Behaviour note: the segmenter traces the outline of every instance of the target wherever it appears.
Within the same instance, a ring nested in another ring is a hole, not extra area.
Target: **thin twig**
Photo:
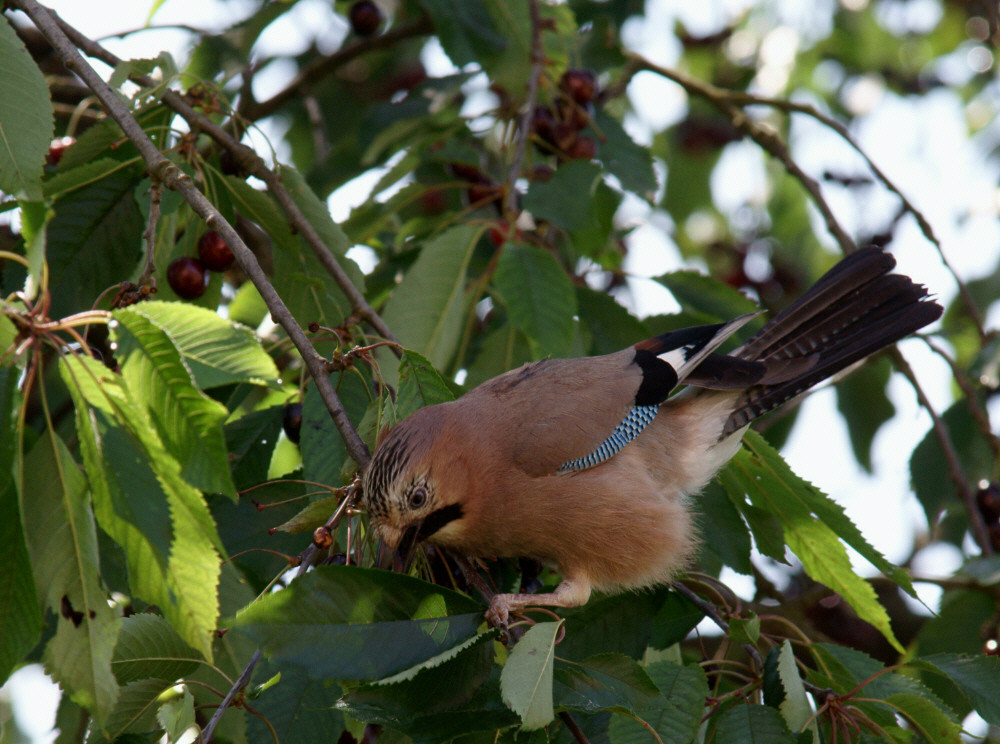
[[[146,266],[137,283],[141,286],[146,285],[153,281],[155,287],[155,281],[152,277],[155,270],[155,256],[156,229],[160,214],[160,205],[162,196],[163,186],[158,180],[151,180],[149,192],[150,198],[149,215],[146,229],[143,236],[146,242]]]
[[[203,218],[209,228],[218,231],[234,253],[239,264],[259,291],[273,318],[289,335],[313,376],[319,393],[345,442],[348,453],[362,467],[366,466],[370,457],[367,447],[354,428],[329,379],[324,373],[324,360],[315,349],[267,278],[253,254],[236,231],[179,167],[164,156],[133,117],[121,99],[83,58],[49,11],[34,0],[11,0],[11,5],[25,12],[54,48],[66,66],[85,82],[143,157],[151,178],[180,193],[196,213]]]
[[[576,722],[569,713],[565,711],[560,711],[558,715],[573,737],[577,744],[590,744],[589,740]]]
[[[966,509],[972,534],[984,555],[992,555],[994,551],[987,526],[977,505],[975,495],[969,483],[958,454],[952,442],[946,425],[936,411],[920,385],[912,368],[896,347],[892,347],[888,352],[899,370],[910,382],[921,405],[931,416],[933,430],[944,457],[949,475]]]
[[[349,510],[357,505],[360,492],[360,482],[356,479],[345,491],[344,497],[333,514],[327,521],[324,526],[332,533]],[[300,556],[300,562],[296,575],[301,575],[310,567],[318,561],[320,549],[315,543],[311,543]]]
[[[544,60],[544,51],[541,39],[541,21],[538,0],[529,0],[531,27],[531,64],[525,108],[521,115],[517,135],[515,154],[510,167],[504,196],[503,211],[510,221],[512,230],[516,211],[516,185],[526,150],[527,141],[530,137],[539,81]]]
[[[669,586],[696,605],[701,610],[725,633],[729,633],[729,624],[720,614],[717,607],[712,603],[704,599],[683,584],[679,581],[675,581]],[[744,649],[754,662],[756,672],[761,673],[764,667],[762,658],[757,648],[751,644],[741,644]]]
[[[180,95],[170,89],[163,89],[161,99],[165,105],[185,119],[194,130],[203,132],[231,153],[242,170],[263,180],[293,227],[301,235],[344,294],[351,306],[352,312],[370,325],[378,335],[388,340],[396,341],[395,337],[381,318],[370,306],[288,192],[276,171],[267,167],[266,163],[250,148],[243,145],[224,128],[198,112]],[[75,45],[88,55],[116,68],[122,60],[88,38],[50,11],[63,31]],[[144,75],[131,75],[130,80],[143,87],[154,88],[157,82]],[[400,352],[393,348],[394,353],[399,356]]]
[[[951,370],[954,380],[962,391],[965,398],[966,406],[976,423],[979,430],[994,456],[994,461],[1000,463],[1000,439],[992,430],[988,414],[979,403],[979,396],[967,374],[946,351],[937,345],[928,336],[921,336],[922,340],[927,344],[932,351],[945,360]]]
[[[235,699],[249,683],[254,670],[262,655],[258,648],[254,653],[244,669],[218,707],[206,726],[202,731],[199,740],[203,744],[211,741],[215,730],[224,712],[228,709]]]
[[[987,337],[981,313],[966,285],[948,259],[930,223],[922,213],[875,163],[854,139],[848,130],[841,122],[821,112],[811,105],[802,103],[756,96],[740,91],[732,91],[730,94],[733,101],[742,105],[763,105],[788,113],[801,113],[812,117],[837,133],[865,162],[870,171],[883,186],[900,199],[904,211],[912,215],[926,238],[936,249],[942,261],[956,283],[964,306],[974,323],[981,340]]]
[[[658,74],[680,85],[687,91],[709,102],[727,116],[734,127],[748,136],[769,153],[782,162],[788,172],[798,180],[813,198],[815,205],[822,215],[828,230],[838,243],[844,253],[848,254],[856,250],[856,244],[841,226],[823,196],[818,182],[803,171],[792,158],[784,141],[774,132],[751,119],[735,102],[729,91],[714,86],[675,70],[658,65],[638,55],[630,54],[628,58],[632,71],[645,70]]]
[[[286,87],[261,103],[249,98],[243,98],[237,111],[242,118],[255,121],[272,114],[289,101],[298,97],[312,85],[322,80],[335,70],[360,56],[369,52],[389,48],[401,40],[429,34],[434,30],[429,16],[423,15],[416,21],[410,24],[394,28],[381,35],[358,41],[327,56],[315,59],[305,65]]]

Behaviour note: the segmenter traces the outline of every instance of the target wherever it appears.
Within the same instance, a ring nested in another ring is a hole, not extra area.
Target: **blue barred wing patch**
[[[583,457],[568,461],[561,466],[557,472],[562,473],[584,470],[601,463],[612,457],[638,436],[655,417],[660,405],[646,405],[644,406],[634,406],[615,428],[611,435],[600,444],[594,451]]]

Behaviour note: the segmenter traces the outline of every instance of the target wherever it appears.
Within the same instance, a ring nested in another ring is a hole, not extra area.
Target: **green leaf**
[[[194,699],[190,691],[185,687],[178,696],[163,703],[157,712],[157,721],[164,730],[168,741],[178,741],[183,733],[189,728],[195,725]]]
[[[493,640],[497,634],[491,630],[473,637],[468,642],[446,652],[446,658],[437,657],[434,664],[425,662],[399,675],[356,688],[338,702],[338,707],[357,719],[388,725],[405,733],[426,728],[426,723],[421,718],[458,707],[467,702],[490,674],[494,665]]]
[[[608,172],[616,177],[624,188],[651,202],[655,197],[657,182],[653,169],[653,162],[649,150],[635,143],[617,120],[606,113],[601,107],[597,107],[593,114],[594,125],[601,135],[598,155]]]
[[[284,406],[273,406],[268,408],[252,412],[226,424],[224,428],[227,449],[232,458],[231,465],[232,476],[236,487],[241,490],[250,486],[259,484],[266,480],[273,452],[281,431],[284,412]]]
[[[502,301],[512,325],[531,339],[540,353],[558,356],[565,355],[569,349],[574,335],[574,316],[576,312],[576,299],[572,282],[551,254],[537,247],[509,243],[504,246],[493,280],[493,286]]]
[[[698,512],[697,522],[702,541],[703,561],[706,553],[716,557],[721,563],[745,575],[752,574],[752,565],[750,560],[751,542],[749,529],[730,499],[726,491],[717,480],[709,483],[692,503]],[[783,547],[778,526],[778,542]]]
[[[719,716],[716,732],[715,740],[729,744],[794,744],[796,740],[788,729],[777,710],[768,706],[737,703]]]
[[[516,726],[520,719],[501,701],[499,673],[494,665],[488,678],[483,682],[462,687],[449,683],[445,676],[448,670],[441,668],[422,673],[414,682],[387,688],[364,687],[360,694],[347,696],[337,705],[352,717],[362,721],[389,727],[405,734],[417,744],[438,744],[479,732],[487,732],[488,741],[494,741],[498,730]],[[486,655],[489,646],[477,645],[464,652],[463,656]],[[453,663],[475,667],[475,662],[459,657]],[[462,679],[470,679],[464,668],[456,671],[463,675]],[[420,709],[417,704],[422,700],[428,703],[427,707]],[[441,697],[435,701],[431,693],[438,690]],[[389,692],[398,689],[398,695],[389,696]],[[416,688],[418,682],[424,682],[423,689]],[[385,691],[382,697],[377,697],[381,688]],[[463,702],[455,702],[466,697]]]
[[[503,50],[507,45],[507,41],[494,26],[493,22],[483,3],[460,0],[421,0],[420,4],[434,20],[434,27],[442,46],[453,63],[459,67],[472,62],[480,63],[481,57],[495,54]]]
[[[845,416],[855,458],[868,472],[872,473],[871,450],[874,437],[883,424],[895,415],[895,408],[887,396],[887,386],[891,371],[891,364],[887,358],[879,358],[865,365],[838,383],[836,387],[838,409]]]
[[[0,686],[38,641],[43,625],[32,567],[25,539],[25,532],[14,474],[19,468],[14,464],[19,438],[16,429],[17,411],[22,403],[17,388],[18,370],[12,367],[0,367],[0,545],[6,546],[0,554],[0,573],[5,579],[0,585]]]
[[[859,685],[863,685],[863,697],[873,702],[857,702],[871,717],[882,725],[893,720],[893,716],[879,703],[897,695],[923,699],[944,714],[948,720],[955,721],[955,716],[937,696],[917,679],[893,671],[886,673],[883,665],[866,654],[851,648],[829,644],[814,644],[811,648],[819,667],[832,675],[831,680],[818,682],[824,686],[830,686],[841,694],[849,692]]]
[[[777,662],[777,670],[784,692],[784,698],[780,704],[779,709],[784,720],[791,730],[797,732],[801,730],[808,724],[808,729],[811,733],[813,742],[819,744],[819,729],[813,717],[813,712],[802,681],[790,641],[786,639],[781,645]]]
[[[149,678],[172,682],[188,675],[197,669],[200,661],[199,654],[184,641],[164,618],[150,613],[140,613],[125,618],[120,629],[111,664],[116,678],[121,685]]]
[[[594,712],[605,710],[631,713],[657,703],[661,692],[636,661],[622,654],[606,653],[589,657],[581,662],[557,661],[554,671],[553,694],[556,708]]]
[[[582,160],[571,160],[560,166],[548,181],[535,180],[531,184],[523,200],[524,208],[532,214],[535,219],[548,221],[568,231],[583,230],[593,226],[592,208],[591,204],[601,171],[598,165]]]
[[[669,627],[679,619],[683,628],[682,637],[702,618],[701,614],[689,627],[684,617],[693,605],[674,603],[678,596],[665,587],[658,587],[652,590],[608,596],[596,596],[583,607],[570,609],[565,612],[566,635],[559,647],[559,658],[580,661],[593,655],[595,648],[607,652],[617,652],[640,660],[649,644],[661,648],[674,642],[679,628]],[[669,637],[663,637],[666,630]]]
[[[949,719],[947,715],[931,701],[919,695],[910,693],[898,693],[889,696],[884,700],[909,721],[926,740],[935,744],[961,744],[962,740],[960,735],[961,729],[959,724]]]
[[[365,288],[363,275],[353,261],[346,258],[346,253],[351,246],[351,242],[340,226],[334,222],[325,203],[319,198],[296,169],[288,165],[280,165],[276,171],[292,199],[315,230],[324,244],[337,258],[341,267],[347,274],[358,291],[363,293]],[[312,252],[312,248],[304,247],[304,251]]]
[[[112,158],[100,158],[96,160],[87,162],[72,168],[62,168],[47,177],[43,185],[45,199],[57,199],[78,189],[98,182],[113,172],[126,168],[130,168],[131,164]]]
[[[303,475],[308,480],[336,487],[342,485],[343,477],[342,472],[348,459],[346,446],[315,386],[310,385],[303,401],[303,418],[300,433],[300,448],[303,464]],[[336,390],[352,424],[358,427],[362,421],[369,403],[369,395],[366,381],[360,375],[348,372],[332,378],[336,385]]]
[[[737,290],[713,278],[692,270],[681,270],[659,276],[654,279],[667,288],[684,310],[703,314],[716,321],[727,321],[744,314],[755,312],[759,309],[755,303]]]
[[[0,26],[0,59],[3,59],[4,74],[0,78],[0,99],[5,103],[0,109],[0,190],[17,198],[36,201],[42,199],[41,186],[42,169],[54,129],[53,111],[45,78],[5,16]]]
[[[500,374],[532,360],[533,356],[530,343],[523,333],[508,323],[504,323],[501,327],[487,333],[483,339],[478,353],[468,368],[468,373],[465,383],[468,387],[473,387]]]
[[[886,611],[879,603],[873,588],[854,571],[839,536],[875,565],[889,573],[904,587],[909,587],[908,579],[867,543],[837,504],[794,474],[776,451],[754,432],[748,432],[744,439],[744,446],[725,468],[726,475],[722,480],[733,499],[738,498],[739,493],[746,493],[753,505],[777,517],[781,522],[785,543],[802,562],[806,574],[840,594],[862,618],[876,627],[898,650],[903,651],[892,631]]]
[[[182,357],[199,388],[208,389],[224,385],[243,382],[258,385],[269,385],[277,382],[279,373],[271,357],[262,349],[260,340],[252,330],[221,317],[211,310],[184,303],[151,301],[131,307],[127,311],[143,316],[163,330]]]
[[[141,169],[135,165],[114,172],[59,199],[53,204],[54,216],[48,224],[46,251],[50,274],[49,286],[52,298],[51,317],[57,318],[91,308],[102,291],[132,277],[140,256],[140,241],[145,224],[134,197],[134,189],[141,179]]]
[[[579,317],[582,325],[590,331],[591,341],[590,354],[599,355],[617,352],[637,342],[648,338],[650,334],[641,321],[636,318],[610,295],[582,286],[576,286],[575,291]]]
[[[58,617],[56,633],[46,646],[44,656],[46,670],[69,694],[76,703],[90,710],[98,721],[106,720],[118,696],[118,687],[112,674],[111,661],[121,622],[118,611],[109,606],[108,593],[101,583],[97,532],[91,508],[86,480],[61,439],[50,430],[38,440],[26,459],[24,473],[25,498],[22,507],[28,551],[44,607]]]
[[[343,714],[334,708],[341,693],[339,685],[332,683],[318,684],[301,670],[286,666],[280,669],[264,659],[258,667],[255,679],[261,680],[280,675],[278,682],[266,690],[250,704],[261,716],[247,715],[246,742],[269,742],[276,733],[279,742],[337,742],[344,730]]]
[[[991,725],[1000,727],[1000,700],[997,696],[997,692],[1000,688],[1000,658],[994,655],[982,654],[975,656],[966,656],[955,654],[937,654],[911,661],[917,667],[929,668],[944,675],[962,691],[978,714]]]
[[[913,452],[910,459],[910,471],[911,485],[925,512],[930,527],[935,527],[940,520],[942,511],[962,509],[961,502],[949,473],[949,467],[932,426]],[[941,414],[941,418],[968,481],[974,483],[981,479],[990,480],[993,476],[994,458],[976,423],[969,412],[968,403],[960,399]],[[963,522],[967,523],[967,519],[963,516]]]
[[[427,358],[411,350],[405,350],[401,359],[399,367],[399,387],[396,408],[398,418],[403,419],[420,408],[431,405],[454,400],[454,395],[443,379]]]
[[[293,232],[285,216],[268,194],[255,189],[240,178],[229,176],[219,182],[226,188],[235,208],[261,226],[273,241],[273,272],[271,276],[274,287],[300,325],[306,328],[312,321],[328,327],[339,326],[352,311],[351,306],[330,274],[321,264],[311,248],[306,247],[302,238]],[[331,241],[328,245],[336,255],[340,237],[336,227],[318,225],[324,220],[316,208],[313,194],[310,210],[313,223],[325,238]],[[345,256],[338,256],[338,262],[356,286],[363,286],[363,277],[356,264]],[[289,179],[294,181],[295,177],[288,174]]]
[[[371,681],[402,672],[474,637],[482,620],[482,607],[466,596],[403,575],[352,566],[324,566],[295,579],[285,590],[264,596],[238,614],[228,625],[253,639],[273,661],[301,667],[314,679]]]
[[[590,209],[588,225],[582,229],[569,231],[569,243],[577,253],[593,258],[604,269],[620,269],[623,259],[623,254],[616,242],[614,218],[623,200],[623,194],[602,181],[598,181],[595,187],[593,197],[590,202]],[[610,295],[598,293],[612,301]]]
[[[324,524],[336,510],[342,500],[341,496],[331,496],[322,498],[309,504],[296,513],[292,518],[273,528],[278,531],[296,534],[307,530],[311,531]]]
[[[211,660],[211,639],[218,615],[218,587],[222,546],[203,496],[183,479],[180,464],[170,454],[124,379],[89,357],[70,355],[60,358],[60,371],[76,407],[77,432],[94,502],[94,512],[103,530],[124,549],[132,592],[159,607],[184,640]]]
[[[229,413],[224,406],[207,396],[194,386],[191,374],[168,334],[145,315],[140,305],[115,312],[111,335],[117,345],[116,355],[119,359],[122,374],[135,399],[145,405],[149,416],[157,427],[160,438],[174,459],[182,464],[182,477],[190,484],[203,491],[226,494],[235,500],[236,492],[230,474],[227,449],[222,426]]]
[[[697,665],[681,665],[666,661],[660,661],[649,665],[646,670],[661,694],[659,699],[637,710],[634,719],[617,716],[611,720],[608,732],[611,744],[645,744],[650,741],[650,733],[639,721],[645,722],[657,733],[666,744],[689,744],[697,734],[705,708],[705,700],[710,695],[705,672]]]
[[[390,297],[383,312],[383,319],[406,348],[413,349],[427,358],[436,369],[448,369],[459,345],[468,306],[465,290],[467,268],[483,228],[472,225],[462,225],[450,229],[424,244],[419,256]],[[418,306],[421,312],[413,312]]]
[[[159,731],[159,725],[156,719],[157,703],[160,696],[171,684],[155,679],[150,679],[133,682],[123,686],[117,704],[105,724],[99,728],[100,735],[90,734],[87,741],[96,744],[109,744],[116,741],[125,734],[149,734]]]
[[[555,641],[562,622],[540,622],[528,629],[510,653],[501,675],[501,691],[504,702],[521,718],[523,729],[528,731],[541,728],[554,720],[553,699],[553,668]]]
[[[760,631],[760,618],[751,610],[747,612],[748,617],[744,618],[731,617],[729,621],[730,637],[734,643],[745,644],[756,644],[759,639]]]

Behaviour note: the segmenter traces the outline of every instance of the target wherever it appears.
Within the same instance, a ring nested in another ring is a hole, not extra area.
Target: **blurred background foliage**
[[[176,741],[206,720],[258,646],[265,655],[244,700],[224,714],[214,740],[460,741],[995,741],[1000,536],[998,160],[995,3],[894,0],[804,3],[538,2],[418,0],[226,2],[211,25],[185,15],[180,54],[150,48],[101,70],[157,148],[184,171],[246,242],[273,288],[322,355],[350,422],[370,448],[385,428],[422,405],[444,400],[532,358],[606,354],[668,329],[731,318],[761,306],[775,313],[856,245],[883,245],[947,304],[945,318],[929,337],[871,360],[835,388],[852,458],[864,471],[878,471],[876,437],[906,398],[912,431],[909,478],[923,521],[890,525],[913,547],[897,572],[820,492],[785,471],[777,453],[797,424],[794,406],[764,421],[745,457],[762,475],[766,497],[811,498],[812,518],[833,530],[821,553],[847,581],[845,541],[882,573],[854,596],[835,595],[786,551],[789,526],[725,474],[699,498],[704,548],[688,585],[718,605],[728,631],[698,626],[705,609],[667,590],[597,600],[565,615],[565,632],[541,622],[520,641],[557,657],[539,668],[480,628],[478,602],[418,580],[334,564],[292,581],[286,567],[333,512],[358,465],[283,328],[239,263],[187,286],[168,279],[167,267],[198,254],[204,215],[168,190],[153,210],[149,164],[23,13],[5,13],[20,40],[3,38],[5,53],[27,48],[51,99],[52,130],[7,158],[30,174],[20,191],[5,180],[0,250],[26,259],[2,262],[2,467],[19,475],[0,481],[14,545],[4,567],[32,585],[45,614],[7,638],[3,670],[38,661],[62,687],[58,741]],[[372,563],[363,515],[351,515],[314,545],[324,563]],[[501,561],[483,574],[500,590],[555,581],[531,562]],[[417,563],[420,578],[467,591],[451,557],[429,550]],[[318,233],[366,304],[325,270],[301,224]],[[117,324],[74,339],[67,319],[94,309],[112,311]],[[49,582],[60,560],[85,565],[62,596]],[[83,517],[82,540],[53,551],[46,539],[77,523]],[[549,701],[516,694],[548,673]],[[152,25],[167,25],[175,0],[151,6]],[[163,94],[169,88],[202,119],[183,118]],[[304,222],[296,222],[265,172],[270,168]],[[250,147],[264,162],[213,133],[207,122]],[[918,603],[908,577],[939,590]],[[400,362],[384,342],[386,328],[407,351]],[[946,545],[947,564],[919,560]],[[72,635],[81,622],[95,630],[86,643]],[[108,17],[94,36],[120,31]],[[759,648],[759,666],[740,644]],[[0,740],[18,741],[15,725]]]

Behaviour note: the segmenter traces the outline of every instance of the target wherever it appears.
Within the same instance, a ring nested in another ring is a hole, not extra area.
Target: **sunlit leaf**
[[[517,643],[509,655],[501,676],[501,689],[504,702],[521,718],[522,728],[529,731],[543,727],[553,720],[553,668],[555,640],[561,626],[562,621],[538,623],[530,628]]]
[[[109,606],[107,589],[101,583],[97,531],[92,512],[86,479],[60,438],[49,430],[32,449],[25,461],[25,498],[21,504],[32,565],[44,608],[59,617],[55,636],[46,646],[44,657],[47,672],[65,689],[76,703],[89,709],[101,723],[107,718],[119,692],[111,667],[112,655],[121,622],[120,613]]]
[[[278,371],[271,357],[261,348],[260,340],[250,329],[222,318],[215,312],[188,304],[153,301],[140,304],[119,313],[127,312],[143,316],[165,331],[180,353],[199,387],[205,389],[233,383],[242,382],[264,385],[274,383],[278,378]]]
[[[161,439],[176,460],[182,464],[182,475],[187,482],[203,491],[222,493],[235,499],[235,489],[231,479],[226,445],[222,425],[228,414],[224,406],[208,397],[195,386],[190,372],[168,334],[140,311],[141,305],[135,309],[129,308],[115,312],[116,323],[112,329],[122,374],[135,399],[146,405],[148,414],[157,427]]]
[[[902,649],[892,631],[886,611],[879,603],[872,587],[853,570],[844,546],[837,537],[842,538],[874,564],[899,576],[908,587],[902,574],[867,543],[843,512],[841,507],[794,474],[776,451],[754,432],[748,432],[744,439],[744,447],[726,467],[727,477],[722,479],[733,498],[739,496],[732,488],[746,494],[754,506],[776,516],[781,522],[785,542],[801,561],[808,575],[839,593],[862,618],[876,627],[898,649]]]
[[[467,302],[465,294],[466,271],[482,229],[474,225],[462,225],[450,229],[428,242],[422,247],[419,257],[393,292],[383,312],[383,318],[404,346],[413,349],[427,358],[436,369],[447,370],[457,349],[466,316]],[[421,312],[413,312],[417,306]]]
[[[151,423],[122,378],[88,357],[72,355],[61,358],[60,372],[73,397],[83,459],[94,501],[94,512],[102,529],[124,548],[131,586],[136,595],[158,606],[186,642],[211,659],[211,637],[218,615],[217,587],[222,546],[202,494],[183,480],[180,464],[169,454]]]

